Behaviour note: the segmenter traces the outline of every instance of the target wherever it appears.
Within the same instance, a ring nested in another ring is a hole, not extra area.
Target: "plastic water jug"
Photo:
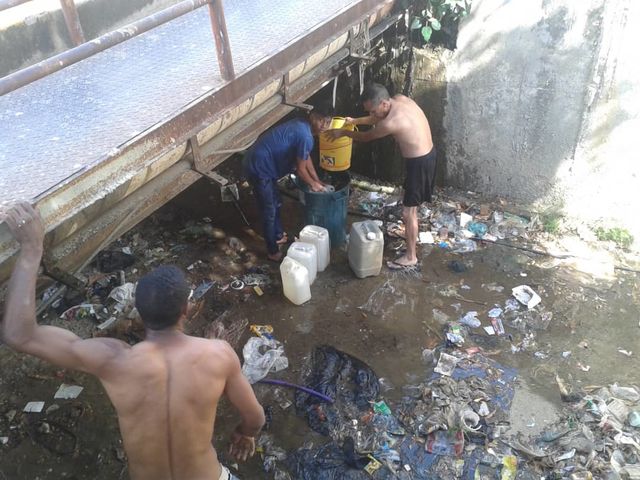
[[[383,257],[384,241],[382,232],[376,223],[372,221],[354,222],[351,227],[351,231],[349,239],[348,252],[349,265],[358,278],[364,278],[370,276],[375,276],[379,274],[381,270]]]
[[[314,244],[302,242],[293,242],[288,249],[287,256],[297,261],[305,267],[307,268],[309,275],[309,285],[313,284],[316,278],[317,270],[317,249]]]
[[[317,250],[317,272],[323,272],[329,264],[330,260],[330,241],[328,229],[315,225],[306,225],[301,231],[299,235],[300,242],[310,243],[315,245]]]
[[[311,299],[309,276],[307,268],[295,260],[287,256],[283,260],[280,266],[281,278],[282,278],[283,292],[286,298],[296,305],[300,305]]]

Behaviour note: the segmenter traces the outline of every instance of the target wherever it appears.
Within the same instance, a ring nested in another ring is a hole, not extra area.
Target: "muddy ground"
[[[396,273],[384,268],[380,276],[357,280],[350,271],[344,249],[333,249],[330,266],[312,285],[312,300],[302,306],[294,306],[282,296],[277,264],[265,262],[262,240],[248,232],[232,203],[218,204],[213,187],[203,183],[178,197],[109,248],[130,247],[138,260],[126,269],[127,281],[133,281],[152,266],[171,262],[186,268],[195,287],[207,279],[217,282],[205,295],[186,330],[196,335],[207,335],[212,320],[221,319],[223,325],[272,324],[275,337],[283,343],[290,367],[272,377],[300,383],[306,359],[316,345],[328,344],[363,360],[393,388],[383,393],[392,410],[404,394],[403,387],[423,382],[431,373],[434,365],[423,362],[422,351],[442,343],[448,323],[473,309],[487,326],[486,312],[509,298],[512,287],[526,283],[541,295],[544,310],[553,314],[547,329],[535,331],[535,341],[515,352],[524,335],[505,323],[507,336],[487,336],[481,329],[469,332],[465,346],[478,345],[490,359],[517,369],[518,379],[511,415],[511,430],[532,437],[567,414],[556,383],[556,374],[577,392],[594,385],[640,385],[640,317],[638,273],[610,268],[619,260],[600,244],[598,251],[571,234],[556,238],[541,234],[537,240],[559,248],[581,248],[581,259],[559,259],[487,243],[475,252],[459,254],[431,245],[420,246],[421,271]],[[0,479],[108,479],[129,478],[114,410],[98,381],[88,376],[58,369],[0,346],[0,437],[8,437],[0,449]],[[272,417],[269,431],[276,445],[288,451],[311,443],[318,445],[327,439],[312,431],[292,407],[283,410],[273,396],[273,386],[255,385],[255,389],[263,404],[271,407]],[[235,413],[223,401],[218,417],[214,442],[224,463],[227,434],[238,422]],[[227,287],[230,281],[252,269],[271,278],[261,297],[250,287],[238,291]],[[62,321],[51,311],[40,321],[61,324],[85,336],[96,333],[96,322],[90,318]],[[259,454],[236,470],[241,479],[273,478],[274,472],[265,473]],[[285,197],[285,228],[293,234],[301,227],[300,205]],[[84,386],[82,393],[74,400],[54,400],[53,395],[62,382]],[[193,227],[205,224],[204,216],[210,225],[223,230],[227,239],[218,239]],[[244,195],[242,207],[253,225],[259,225],[252,199]],[[46,403],[42,413],[22,413],[25,403],[38,400]],[[126,325],[113,333],[133,342],[140,337]],[[247,246],[247,252],[239,253],[228,245],[230,235],[238,238]],[[244,327],[236,345],[239,353],[251,333]],[[450,268],[452,259],[464,267],[460,273]],[[395,253],[387,249],[385,256],[391,259]],[[350,215],[349,222],[363,219]],[[399,241],[387,239],[390,247]],[[293,392],[284,391],[291,401]]]

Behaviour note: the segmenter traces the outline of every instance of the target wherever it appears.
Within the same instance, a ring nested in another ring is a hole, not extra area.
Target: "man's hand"
[[[345,117],[345,124],[354,124],[355,126],[355,119],[352,117]]]
[[[319,182],[314,182],[310,185],[310,189],[314,192],[321,192],[325,190],[325,185]]]
[[[0,212],[0,221],[5,221],[8,225],[12,233],[23,249],[39,251],[42,249],[44,236],[44,226],[40,215],[28,202],[19,202],[11,206],[5,213]]]
[[[230,456],[237,461],[245,461],[254,455],[255,451],[255,439],[256,438],[244,435],[235,430],[232,435],[229,451]]]
[[[348,130],[342,129],[332,129],[325,132],[324,132],[331,140],[335,140],[342,137],[347,135]]]

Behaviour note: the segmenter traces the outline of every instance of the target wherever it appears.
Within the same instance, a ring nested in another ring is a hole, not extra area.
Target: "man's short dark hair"
[[[383,85],[376,83],[370,83],[365,86],[361,98],[362,103],[369,101],[373,104],[374,107],[378,105],[381,101],[391,99],[388,91]]]
[[[326,118],[327,117],[333,117],[335,113],[335,109],[333,107],[331,102],[327,101],[322,101],[313,105],[313,108],[310,113],[316,114]]]
[[[146,328],[153,330],[161,330],[176,325],[187,303],[190,293],[190,288],[183,271],[174,265],[165,265],[157,268],[140,279],[137,285],[135,296],[136,307]]]

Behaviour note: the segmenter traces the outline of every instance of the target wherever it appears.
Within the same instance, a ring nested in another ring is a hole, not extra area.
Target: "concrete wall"
[[[74,46],[69,37],[63,15],[59,7],[59,2],[50,0],[45,3],[41,0],[27,3],[0,13],[2,20],[0,24],[0,77],[40,61],[70,48]],[[76,0],[79,17],[86,39],[89,40],[175,3],[175,0]]]
[[[632,0],[474,0],[472,15],[461,25],[457,48],[447,66],[447,104],[444,118],[447,182],[465,188],[508,197],[542,208],[557,208],[591,222],[622,222],[640,238],[640,229],[630,219],[630,213],[640,210],[640,198],[637,194],[639,170],[631,144],[639,129],[640,92],[637,51],[640,28],[640,3]]]

